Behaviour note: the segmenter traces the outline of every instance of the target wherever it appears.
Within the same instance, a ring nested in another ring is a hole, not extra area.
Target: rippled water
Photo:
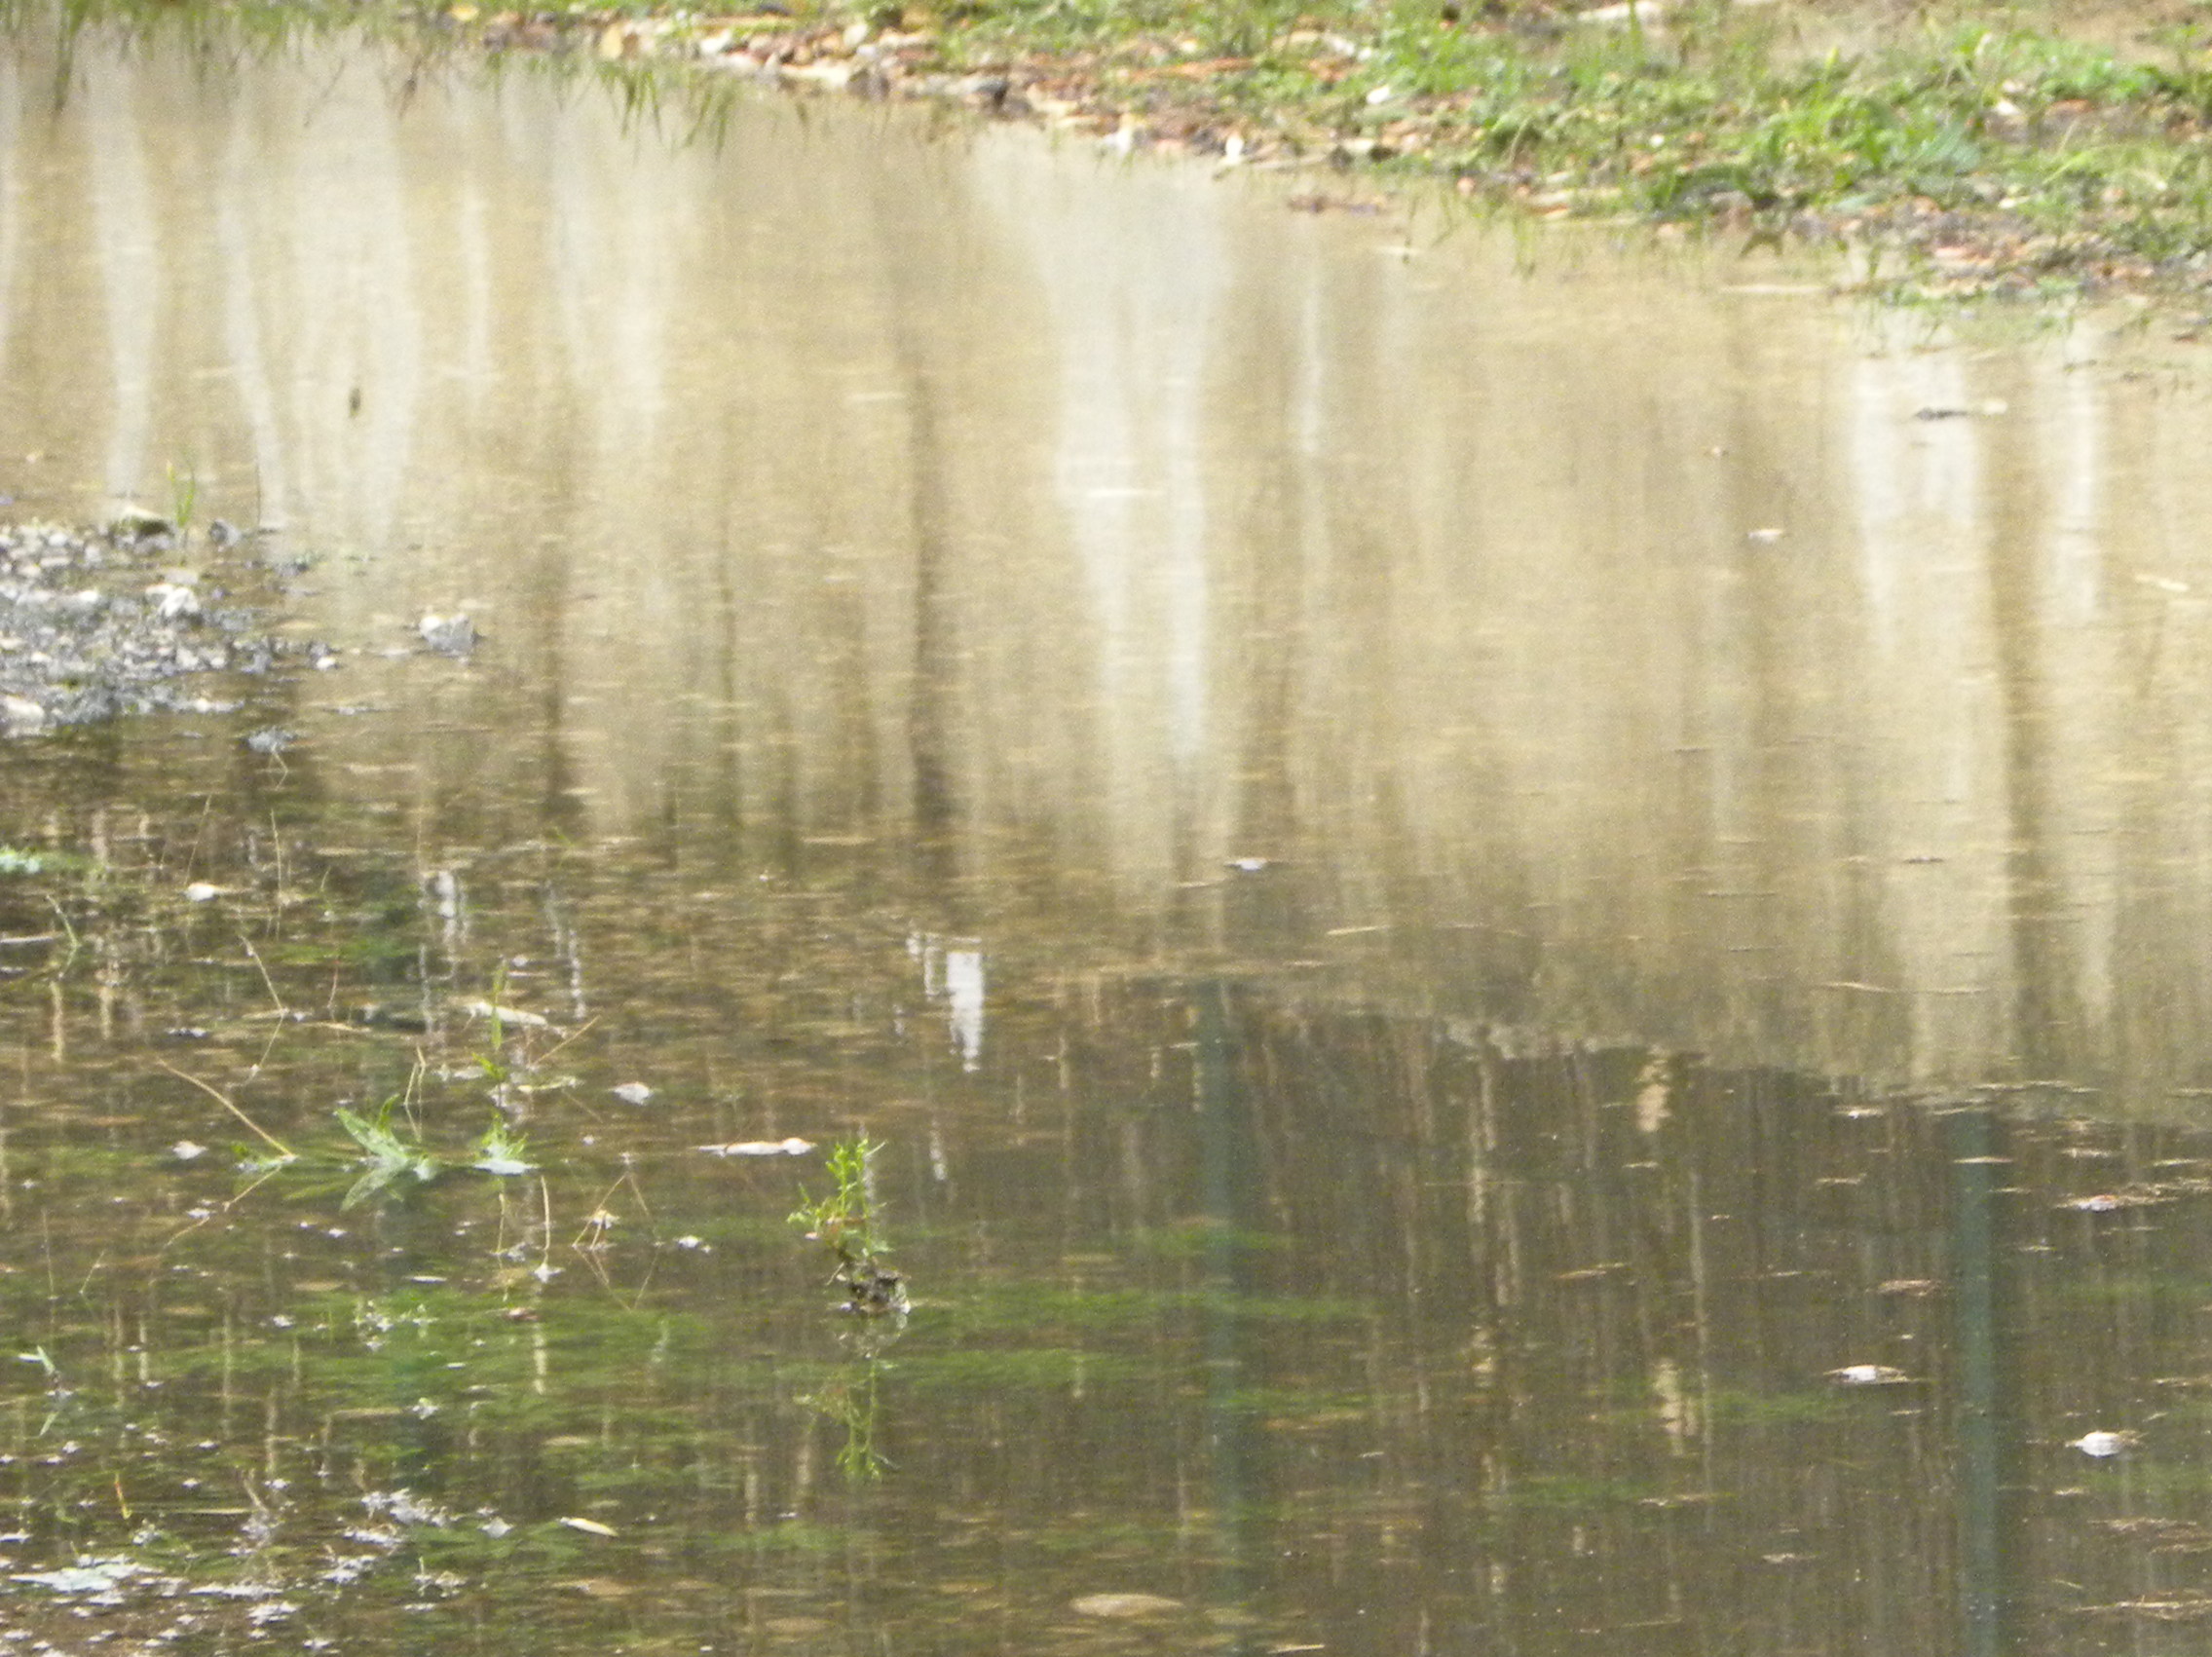
[[[1997,331],[1829,301],[1817,269],[1481,233],[1436,210],[1295,211],[1285,187],[844,104],[739,103],[716,143],[637,132],[588,85],[467,77],[318,49],[238,63],[152,42],[81,45],[67,75],[27,36],[0,67],[0,484],[23,514],[96,518],[122,500],[279,532],[179,557],[339,651],[333,670],[228,686],[239,710],[0,746],[0,1648],[648,1651],[1910,1652],[2195,1649],[2212,1603],[2212,1462],[2207,1460],[2212,720],[2202,366],[2185,344],[2095,318]],[[821,1147],[858,1133],[915,1308],[903,1328],[849,1318],[786,1214],[823,1185]],[[385,1103],[438,1172],[371,1187],[335,1112]],[[422,649],[418,621],[466,612],[483,636],[467,657]]]

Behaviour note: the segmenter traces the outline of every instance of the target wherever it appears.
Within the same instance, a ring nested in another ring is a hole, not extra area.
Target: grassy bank
[[[313,14],[406,21],[465,50],[580,55],[620,72],[679,59],[726,73],[867,95],[940,97],[1095,133],[1117,147],[1181,149],[1236,165],[1329,163],[1366,179],[1439,176],[1465,197],[1533,211],[1724,229],[1753,239],[1841,240],[1873,256],[1875,270],[1928,291],[2043,293],[2124,284],[2193,296],[2212,280],[2212,9],[2107,19],[2102,42],[2072,38],[1994,10],[1847,17],[1796,0],[1759,7],[1692,0],[1660,17],[1544,10],[1508,0],[785,0],[732,15],[645,1],[521,13],[471,0],[429,7],[364,0]],[[302,8],[247,0],[262,18],[301,18]]]
[[[1248,164],[1293,157],[1387,174],[1441,174],[1463,194],[1537,211],[1729,227],[1752,236],[1847,240],[1881,254],[1918,285],[1959,291],[2051,291],[2118,283],[2193,290],[2212,279],[2212,29],[2183,19],[2122,26],[2118,45],[2083,42],[1999,19],[1959,16],[1862,22],[1853,45],[1810,46],[1835,19],[1803,10],[1687,5],[1658,23],[1522,12],[1468,13],[1446,0],[1324,6],[1112,0],[972,0],[928,13],[892,3],[806,14],[790,17],[583,14],[577,20],[595,53],[684,55],[755,72],[882,93],[949,94],[1101,132],[1118,144],[1175,146]],[[551,19],[479,14],[466,3],[443,17],[494,46],[573,33]]]

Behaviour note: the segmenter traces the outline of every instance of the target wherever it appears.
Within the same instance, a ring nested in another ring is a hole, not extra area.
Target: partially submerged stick
[[[267,1145],[288,1161],[297,1159],[296,1153],[254,1121],[225,1094],[210,1084],[166,1062],[157,1060],[160,1068],[187,1081],[214,1099]]]

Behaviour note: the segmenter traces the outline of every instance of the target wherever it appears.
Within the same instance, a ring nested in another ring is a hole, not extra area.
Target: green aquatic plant
[[[391,1120],[398,1097],[388,1098],[372,1119],[341,1106],[334,1111],[339,1123],[360,1149],[366,1168],[344,1196],[341,1207],[349,1210],[372,1195],[380,1193],[406,1174],[427,1185],[440,1170],[440,1162],[418,1142],[403,1138]]]
[[[527,1138],[513,1130],[504,1117],[496,1117],[475,1144],[476,1157],[470,1165],[475,1170],[501,1176],[518,1175],[532,1171],[533,1165],[526,1160]]]
[[[170,490],[172,510],[170,517],[179,545],[189,540],[198,503],[199,487],[196,469],[188,466],[181,470],[173,461],[167,466],[167,475]]]
[[[824,1197],[812,1198],[802,1188],[802,1205],[789,1216],[789,1223],[827,1250],[837,1262],[832,1280],[846,1290],[849,1308],[864,1315],[904,1314],[910,1305],[901,1273],[884,1265],[882,1258],[890,1252],[869,1186],[868,1170],[871,1158],[883,1148],[862,1135],[837,1142],[830,1149],[826,1166],[834,1186]]]

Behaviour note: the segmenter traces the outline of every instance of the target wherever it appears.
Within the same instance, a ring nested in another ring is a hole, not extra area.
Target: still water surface
[[[67,74],[30,38],[0,61],[0,482],[26,514],[93,517],[124,500],[282,528],[243,554],[193,558],[341,653],[335,671],[246,687],[235,717],[134,725],[0,748],[0,841],[63,860],[0,882],[0,1299],[15,1363],[0,1376],[1,1649],[877,1652],[1959,1652],[2195,1649],[2211,1608],[2212,983],[2211,406],[2190,358],[2087,321],[1977,344],[1830,302],[1797,270],[1481,236],[1433,213],[1293,212],[1280,188],[839,105],[740,104],[717,144],[639,137],[598,93],[517,75],[497,86],[321,50],[239,65],[155,44],[81,46]],[[785,1217],[822,1161],[702,1149],[862,1133],[916,1308],[904,1329],[844,1318]],[[369,1192],[333,1111],[392,1099],[444,1170]],[[415,621],[464,609],[485,635],[467,660],[421,651]],[[527,1173],[470,1169],[494,1120],[526,1137]],[[303,1157],[242,1174],[266,1149],[195,1077]],[[274,722],[301,739],[274,758],[238,741]]]

